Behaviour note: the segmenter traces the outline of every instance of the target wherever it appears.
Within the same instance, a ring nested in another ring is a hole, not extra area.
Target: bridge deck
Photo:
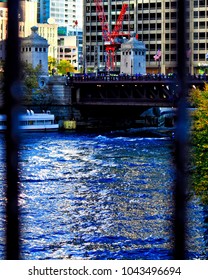
[[[70,81],[70,85],[72,89],[72,104],[76,106],[106,106],[115,106],[142,107],[176,107],[179,99],[179,90],[177,80],[171,79],[140,80],[133,77],[130,79],[118,79],[118,77],[114,77],[113,76],[111,80],[105,80],[110,77],[105,77],[106,79],[102,79],[94,77],[93,79],[76,79]],[[197,87],[204,88],[204,80],[190,80],[187,82],[189,88]]]

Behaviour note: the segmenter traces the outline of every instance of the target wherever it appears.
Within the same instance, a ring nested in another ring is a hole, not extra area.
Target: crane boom
[[[124,18],[126,12],[128,8],[128,4],[123,4],[118,18],[116,22],[116,24],[111,34],[111,36],[114,36],[115,34],[115,36],[121,31]]]
[[[116,43],[116,37],[120,36],[125,34],[120,34],[121,28],[122,30],[122,25],[124,18],[126,12],[128,8],[128,4],[123,4],[119,15],[113,30],[114,31],[110,32],[106,18],[103,4],[103,0],[94,0],[94,4],[95,2],[97,16],[101,24],[102,32],[102,36],[105,43],[105,48],[107,56],[107,66],[108,70],[114,70],[115,66],[115,54],[119,44],[118,41]]]
[[[105,41],[109,41],[109,30],[108,25],[107,23],[105,14],[103,5],[102,0],[94,0],[96,6],[96,10],[98,18],[101,24],[102,30],[102,34],[103,38]]]

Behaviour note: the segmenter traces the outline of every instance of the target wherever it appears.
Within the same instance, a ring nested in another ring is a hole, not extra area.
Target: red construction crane
[[[115,68],[115,54],[116,50],[121,43],[116,38],[119,36],[127,36],[130,34],[126,34],[120,33],[125,14],[128,8],[128,4],[123,4],[120,13],[113,30],[110,33],[109,29],[104,10],[103,4],[103,0],[94,0],[96,6],[96,10],[98,18],[101,24],[102,30],[102,36],[105,42],[105,49],[107,56],[107,61],[106,63],[108,70],[114,70]]]

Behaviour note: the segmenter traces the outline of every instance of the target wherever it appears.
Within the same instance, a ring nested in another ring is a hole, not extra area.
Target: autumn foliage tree
[[[204,202],[208,203],[208,85],[205,84],[204,90],[195,89],[191,91],[190,96],[190,102],[193,107],[196,108],[192,114],[191,139],[191,149],[192,168],[191,177],[195,192],[201,196]]]
[[[75,69],[74,68],[70,62],[66,60],[61,60],[57,66],[58,72],[58,74],[62,74],[63,75],[67,74],[67,72],[75,72]]]

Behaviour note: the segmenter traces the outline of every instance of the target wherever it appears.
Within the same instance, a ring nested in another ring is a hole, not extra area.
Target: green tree
[[[39,79],[42,73],[42,69],[40,64],[34,68],[33,68],[31,64],[25,63],[23,63],[22,66],[22,78],[21,76],[23,91],[23,103],[26,107],[29,106],[34,105],[34,104],[39,106],[41,111],[43,110],[47,110],[53,99],[52,93],[48,86],[46,85],[40,88],[39,83]]]
[[[33,68],[32,64],[31,64],[24,62],[22,64],[22,73],[21,77],[23,90],[23,102],[30,103],[32,102],[32,98],[34,91],[38,89],[39,85],[38,84],[38,79],[42,72],[41,67],[40,65],[39,65],[34,68]]]
[[[57,66],[58,72],[58,74],[65,75],[63,74],[67,74],[67,72],[75,72],[75,69],[74,68],[70,62],[66,60],[61,60]]]
[[[190,94],[190,100],[192,107],[196,108],[192,114],[191,139],[192,148],[191,152],[192,164],[193,165],[191,177],[193,186],[196,193],[201,195],[203,200],[208,204],[208,85],[206,85],[203,91],[196,89],[192,90]]]

